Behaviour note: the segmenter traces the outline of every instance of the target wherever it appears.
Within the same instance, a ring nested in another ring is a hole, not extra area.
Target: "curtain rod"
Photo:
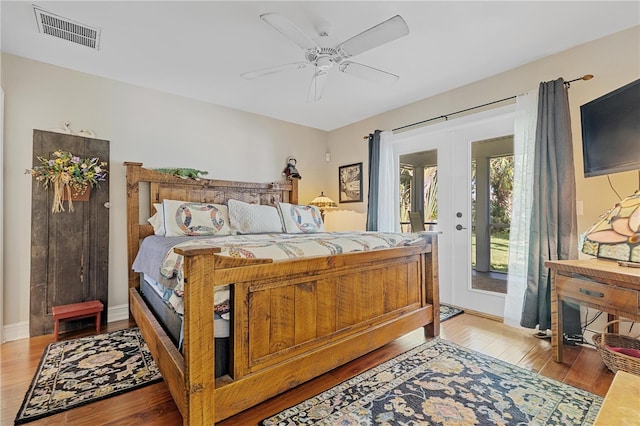
[[[472,107],[461,110],[447,114],[441,115],[417,122],[392,129],[392,131],[396,131],[422,124],[432,121],[442,119],[448,120],[449,116],[458,114],[481,108],[502,102],[509,100],[515,99],[518,95],[514,95],[509,97],[494,101]],[[585,81],[592,79],[594,75],[587,74],[587,75],[564,82],[568,89],[572,82],[584,80]],[[369,139],[369,135],[363,137],[363,139],[367,140]]]

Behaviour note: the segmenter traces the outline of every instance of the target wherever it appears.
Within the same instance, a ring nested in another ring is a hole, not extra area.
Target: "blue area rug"
[[[592,425],[602,402],[601,397],[438,338],[436,338],[293,407],[263,421],[262,426],[307,425],[484,425]]]
[[[464,311],[458,308],[448,305],[444,304],[440,304],[440,322],[442,322],[455,316],[463,313]]]

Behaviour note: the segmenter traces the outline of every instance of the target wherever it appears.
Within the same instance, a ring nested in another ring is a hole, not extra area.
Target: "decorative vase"
[[[88,202],[90,198],[91,190],[91,186],[87,186],[84,190],[77,190],[71,186],[70,195],[69,197],[69,191],[63,191],[62,200],[67,201],[72,200],[70,201]]]
[[[54,179],[53,184],[54,198],[52,208],[52,213],[58,213],[65,210],[63,205],[63,201],[67,201],[68,209],[69,212],[74,212],[73,201],[83,201],[85,202],[89,200],[91,189],[90,185],[85,186],[83,191],[82,189],[78,190],[70,185],[64,182],[64,178],[60,179]]]

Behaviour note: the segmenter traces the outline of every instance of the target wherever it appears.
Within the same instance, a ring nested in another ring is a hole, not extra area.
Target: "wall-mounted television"
[[[640,169],[640,78],[630,83],[581,106],[581,119],[584,167],[584,176],[588,177]]]

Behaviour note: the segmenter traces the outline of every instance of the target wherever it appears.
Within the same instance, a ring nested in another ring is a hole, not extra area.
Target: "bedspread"
[[[225,256],[247,258],[267,258],[276,261],[307,257],[324,256],[382,249],[404,246],[416,243],[422,240],[419,234],[405,233],[357,232],[342,232],[338,233],[294,234],[274,234],[242,235],[196,239],[191,241],[181,242],[172,247],[166,254],[162,263],[161,273],[164,278],[177,280],[170,302],[178,312],[182,314],[182,296],[184,291],[183,268],[183,257],[175,252],[173,248],[198,247],[208,247],[212,246],[221,248],[219,255]]]

